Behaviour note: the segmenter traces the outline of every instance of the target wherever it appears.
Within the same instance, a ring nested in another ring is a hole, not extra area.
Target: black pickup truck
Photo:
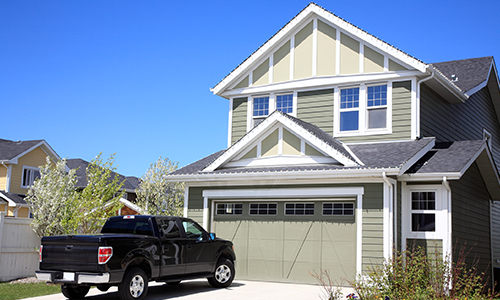
[[[103,291],[107,291],[110,286],[118,286],[118,294],[122,300],[135,300],[145,298],[148,288],[148,281],[166,282],[170,284],[178,284],[182,280],[198,278],[206,278],[213,287],[228,287],[232,282],[235,275],[234,265],[236,259],[232,243],[215,237],[214,233],[207,233],[199,224],[187,218],[162,216],[119,216],[108,219],[99,235],[72,235],[43,237],[39,253],[40,269],[36,273],[38,279],[61,285],[62,294],[70,299],[84,298],[92,285]]]

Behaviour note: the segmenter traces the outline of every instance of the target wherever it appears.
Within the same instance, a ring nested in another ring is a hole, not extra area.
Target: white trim
[[[335,74],[336,76],[340,75],[340,64],[341,58],[340,60],[341,44],[341,40],[340,42],[341,37],[341,33],[339,29],[337,27],[336,29],[336,41],[335,48],[336,46],[335,59]]]
[[[42,140],[42,141],[31,147],[27,150],[19,154],[13,158],[9,160],[9,163],[16,164],[18,163],[18,159],[37,148],[37,147],[44,146],[47,148],[50,153],[51,154],[58,160],[60,160],[60,158],[57,154],[48,144],[45,140]],[[42,149],[42,151],[44,151],[46,154],[47,152]],[[24,142],[26,141],[22,141],[20,142]]]
[[[416,78],[411,79],[411,139],[417,139],[419,136],[419,127],[420,117],[418,113],[419,105],[417,97],[417,85]]]
[[[232,143],[232,130],[233,112],[233,97],[231,97],[229,103],[229,109],[230,107],[228,114],[228,132],[227,145],[228,149],[231,145]]]
[[[203,204],[203,228],[207,231],[209,231],[208,225],[209,219],[208,220],[209,215],[208,198],[209,197],[204,197]]]
[[[361,42],[359,42],[359,63],[358,61],[359,67],[359,72],[360,74],[364,73],[364,44]]]
[[[183,217],[187,218],[188,217],[188,213],[189,197],[189,185],[185,184],[184,200]]]
[[[10,207],[16,207],[18,204],[17,203],[13,201],[2,193],[0,193],[0,198],[3,198],[6,202],[7,200],[8,205],[7,206]],[[6,207],[6,211],[5,211],[7,214],[7,207]],[[26,204],[25,206],[27,206]]]
[[[262,157],[254,158],[250,159],[238,160],[230,162],[224,165],[225,168],[242,167],[272,166],[281,166],[285,165],[289,166],[296,165],[326,164],[338,164],[338,161],[330,157],[310,156],[288,155],[281,155],[276,156]],[[280,145],[283,143],[279,143],[279,147]]]
[[[417,76],[421,75],[421,72],[408,70],[408,71],[389,72],[381,73],[350,74],[348,75],[336,75],[320,76],[300,79],[296,79],[288,81],[252,87],[247,87],[233,90],[229,90],[225,92],[220,96],[228,98],[231,97],[242,97],[252,95],[266,94],[273,92],[279,93],[289,91],[302,91],[324,89],[330,89],[339,86],[343,86],[354,85],[364,83],[368,84],[391,81],[406,81],[414,79]]]
[[[10,192],[11,183],[12,177],[12,165],[8,165],[7,169],[6,182],[6,192]]]
[[[400,177],[402,175],[410,168],[424,155],[432,149],[435,145],[435,138],[423,138],[426,139],[430,139],[431,141],[406,162],[402,165],[399,174]]]
[[[292,35],[290,39],[290,65],[289,80],[293,80],[294,78],[294,69],[295,63],[294,65],[295,57],[295,35]]]
[[[395,196],[394,192],[394,188],[397,184],[396,180],[387,177],[385,172],[381,174],[384,181],[383,194],[384,203],[383,208],[383,251],[384,259],[389,259],[392,257],[394,242],[394,203]]]
[[[444,182],[447,178],[441,178],[442,184],[437,184],[429,185],[425,184],[419,185],[407,185],[403,181],[402,192],[402,225],[402,230],[401,234],[402,238],[402,243],[406,249],[407,239],[413,239],[442,240],[443,247],[442,252],[444,256],[450,254],[451,246],[451,242],[450,238],[452,230],[450,226],[451,222],[451,208],[450,206],[451,192],[447,191]],[[413,212],[420,213],[431,213],[435,215],[435,232],[424,231],[413,232],[411,228],[412,217],[411,200],[411,191],[428,192],[435,192],[435,210],[430,210],[426,211],[416,210]]]
[[[339,187],[337,188],[295,188],[273,189],[252,189],[230,190],[203,190],[202,195],[204,198],[204,208],[203,223],[205,228],[205,224],[208,225],[208,215],[205,215],[205,208],[208,213],[208,199],[212,199],[211,203],[212,207],[215,200],[228,199],[235,202],[235,198],[260,199],[285,199],[291,197],[306,197],[310,198],[319,197],[356,197],[356,243],[356,273],[359,274],[362,272],[362,225],[363,203],[364,187]]]
[[[40,172],[40,169],[36,167],[28,166],[23,165],[22,170],[21,176],[21,180],[20,187],[26,189],[27,189],[31,186],[28,185],[28,186],[23,185],[23,183],[25,180],[24,176],[25,172],[25,170],[36,171]],[[36,178],[33,178],[33,183],[35,179]],[[30,173],[31,175],[31,172]],[[34,177],[34,174],[33,175]]]
[[[298,93],[299,92],[295,91],[293,93],[293,111],[291,115],[295,117],[297,117],[297,112],[298,108],[297,110],[298,100]]]
[[[274,53],[269,56],[269,61],[268,68],[269,72],[268,77],[268,81],[270,84],[274,83],[274,67],[273,69],[274,63]]]
[[[132,209],[138,213],[141,214],[143,213],[143,210],[138,206],[134,204],[128,200],[124,198],[120,198],[119,201],[125,206],[131,209]],[[121,209],[120,207],[120,211],[121,212]],[[122,214],[120,213],[120,215]]]
[[[247,98],[247,127],[246,132],[249,132],[253,127],[253,97],[249,96]]]
[[[313,21],[312,46],[312,77],[316,77],[317,75],[317,65],[318,61],[317,57],[318,47],[318,19],[314,17]]]

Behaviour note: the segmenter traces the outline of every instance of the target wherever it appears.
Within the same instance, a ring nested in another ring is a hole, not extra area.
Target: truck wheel
[[[119,284],[118,289],[119,296],[121,300],[139,300],[143,299],[146,295],[148,290],[148,278],[144,270],[140,268],[133,268],[125,274],[125,276],[121,283]]]
[[[61,289],[62,293],[66,298],[71,299],[81,299],[85,297],[88,292],[90,288],[89,286],[65,285],[67,284],[61,286]]]
[[[217,264],[213,277],[208,277],[208,282],[214,287],[219,288],[228,287],[232,282],[234,278],[235,274],[234,264],[230,260],[226,259],[220,259]]]

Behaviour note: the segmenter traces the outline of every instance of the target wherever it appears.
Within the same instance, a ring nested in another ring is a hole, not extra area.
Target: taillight
[[[39,251],[39,262],[42,262],[42,253],[43,245],[41,245]]]
[[[108,262],[112,256],[113,255],[113,251],[112,247],[99,247],[98,256],[98,263],[100,264],[104,264]]]

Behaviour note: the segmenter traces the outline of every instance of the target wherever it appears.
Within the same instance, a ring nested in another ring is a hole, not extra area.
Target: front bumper
[[[35,272],[37,279],[54,283],[59,284],[103,284],[109,282],[110,274],[108,273],[94,273],[74,272],[52,271],[37,271]]]

